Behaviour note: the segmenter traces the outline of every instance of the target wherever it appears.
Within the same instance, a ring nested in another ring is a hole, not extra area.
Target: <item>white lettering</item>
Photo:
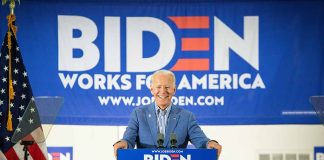
[[[61,160],[71,160],[71,156],[70,153],[66,153],[65,155],[61,153],[60,152],[59,156],[57,156],[53,157],[52,154],[48,153],[48,157],[49,159],[47,160],[56,160],[58,158]]]
[[[261,78],[261,77],[258,73],[252,85],[252,89],[261,88],[265,88],[265,85]]]
[[[184,155],[180,155],[180,160],[191,160],[191,155],[187,155],[187,157],[186,158],[182,156]]]
[[[251,84],[247,83],[249,84],[245,83],[246,78],[247,79],[251,79],[251,75],[246,73],[242,75],[241,75],[239,79],[239,83],[242,88],[245,89],[250,89],[251,88]]]
[[[95,82],[94,85],[94,89],[99,90],[97,89],[102,89],[102,90],[106,89],[105,85],[106,81],[106,79],[104,75],[99,74],[95,74],[94,77]]]
[[[146,75],[137,75],[136,78],[136,90],[141,90],[142,89],[142,85],[146,84],[145,83],[145,81]]]
[[[116,88],[118,91],[120,88],[120,87],[117,81],[119,79],[120,75],[107,75],[107,82],[108,80],[107,87],[109,89]]]
[[[160,160],[171,160],[171,159],[169,155],[161,154],[160,155]]]
[[[147,160],[153,160],[153,156],[149,154],[144,154],[144,158],[142,159]]]
[[[157,70],[162,68],[168,64],[171,60],[174,54],[175,50],[175,38],[173,32],[169,26],[164,22],[156,18],[150,17],[127,17],[126,21],[127,21],[126,33],[127,37],[126,42],[127,45],[126,50],[127,56],[126,60],[127,66],[127,72],[148,72]],[[147,31],[155,34],[159,39],[159,49],[155,55],[151,57],[143,58],[143,34],[142,36],[143,31]]]
[[[59,73],[59,76],[63,84],[64,88],[68,87],[67,86],[68,84],[70,88],[73,88],[75,82],[78,76],[77,74],[73,74],[72,79],[69,74],[65,77],[63,73]]]
[[[187,77],[185,76],[187,75],[183,75],[178,86],[178,88],[179,90],[184,89],[191,89],[191,86],[189,82]]]
[[[222,105],[223,107],[224,103],[224,96],[220,97],[221,98],[210,96],[199,96],[197,99],[197,104],[201,106],[207,105],[208,106],[213,106]]]
[[[91,76],[88,74],[83,74],[79,76],[78,81],[79,86],[83,89],[89,89],[91,88],[93,84],[93,80]]]
[[[220,71],[225,71],[229,70],[229,49],[231,48],[238,55],[251,65],[254,69],[259,70],[259,16],[244,16],[244,40],[238,35],[230,28],[219,19],[216,17],[214,17],[214,69]]]
[[[208,83],[209,89],[219,89],[219,85],[218,82],[219,84],[218,77],[219,77],[218,74],[210,74],[208,77]]]
[[[121,49],[120,42],[121,44],[120,21],[120,17],[105,17],[105,34],[104,32],[105,44],[104,48],[105,50],[105,72],[120,72],[121,70],[121,52],[120,47]]]
[[[185,96],[179,96],[177,97],[172,97],[172,103],[176,105],[184,106],[193,105],[194,103],[194,97],[192,96],[187,97]]]
[[[207,89],[207,82],[206,84],[207,80],[207,76],[205,75],[200,78],[200,79],[198,78],[194,75],[192,75],[192,89],[197,89],[197,86],[201,86],[201,89]]]
[[[261,74],[256,74],[254,78],[250,73],[244,73],[240,75],[236,74],[205,74],[200,77],[193,74],[188,77],[184,74],[180,79],[180,81],[177,87],[177,90],[184,90],[182,89],[190,90],[209,89],[209,90],[244,89],[265,89],[266,87],[260,75]],[[109,74],[105,75],[99,74],[90,75],[85,73],[81,74],[70,74],[58,73],[59,77],[65,89],[66,87],[72,88],[76,86],[76,84],[83,89],[88,89],[92,88],[96,90],[128,90],[132,89],[132,78],[130,74],[122,74],[124,75],[116,74]],[[151,75],[147,77],[144,75],[136,75],[136,79],[133,81],[136,81],[135,86],[134,84],[136,90],[143,90],[143,86],[149,88]]]
[[[64,75],[64,73],[59,73],[59,78],[60,76],[61,81],[65,88],[68,86],[71,88],[73,88],[76,81],[76,79],[78,83],[77,83],[80,88],[84,89],[88,89],[92,88],[96,90],[109,90],[113,89],[118,90],[128,90],[132,88],[131,77],[131,75],[127,74],[122,75],[116,74],[117,75],[107,74],[106,76],[101,74],[96,74],[92,76],[86,73],[78,75],[79,74],[73,74],[72,76],[69,74]]]
[[[99,60],[100,56],[99,50],[93,42],[96,38],[98,33],[96,25],[91,19],[85,17],[79,16],[65,16],[59,15],[58,18],[58,69],[61,71],[84,71],[89,70],[96,66]],[[73,49],[80,49],[83,53],[81,57],[74,58]],[[81,33],[80,37],[73,37],[73,31],[79,30]]]
[[[185,75],[183,75],[181,79],[177,88],[178,90],[185,89],[189,90],[204,89],[212,89],[216,90],[219,89],[223,90],[228,89],[254,89],[259,88],[263,89],[266,88],[266,87],[260,75],[258,73],[255,78],[252,78],[250,73],[245,73],[241,75],[235,74],[206,74],[199,78],[195,75],[193,74],[189,78]]]
[[[122,75],[121,78],[121,84],[122,82],[121,89],[123,90],[127,90],[131,89],[132,86],[131,81],[131,76],[129,75]]]
[[[220,85],[220,89],[226,89],[224,88],[231,89],[231,79],[232,79],[230,75],[226,74],[221,74],[220,77],[220,83],[221,81]]]

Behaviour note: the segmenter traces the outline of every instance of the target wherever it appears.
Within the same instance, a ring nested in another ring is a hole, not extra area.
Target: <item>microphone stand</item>
[[[163,145],[164,141],[164,135],[160,133],[158,135],[158,141],[157,139],[158,146],[156,147],[160,149],[165,147]]]
[[[24,155],[24,160],[28,160],[28,155],[29,157],[28,150],[28,146],[33,145],[34,141],[21,141],[21,143],[19,143],[25,147],[23,147]]]
[[[176,134],[175,133],[171,133],[170,140],[171,146],[169,147],[174,148],[178,148],[176,144],[177,142]]]

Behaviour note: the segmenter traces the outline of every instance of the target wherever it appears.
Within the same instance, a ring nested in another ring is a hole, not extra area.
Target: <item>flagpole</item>
[[[15,1],[17,0],[10,0],[9,9],[10,7],[10,14],[14,15]],[[6,4],[8,0],[2,0],[2,5],[5,5]],[[20,0],[18,0],[17,1],[20,5]]]
[[[8,58],[9,63],[9,67],[8,86],[9,90],[8,94],[9,98],[8,99],[8,111],[7,126],[7,130],[9,131],[13,131],[12,118],[12,114],[10,109],[11,107],[11,101],[15,100],[14,99],[14,91],[12,79],[12,68],[11,61],[12,57],[11,52],[11,40],[12,32],[16,37],[16,26],[14,25],[15,17],[14,12],[15,4],[15,0],[10,0],[9,9],[10,9],[10,13],[7,17],[8,21],[8,29],[7,36],[8,48],[8,52],[9,60]],[[2,5],[5,5],[7,2],[7,0],[2,0]],[[19,4],[21,2],[18,0]]]
[[[13,15],[14,15],[15,1],[13,0],[11,0],[9,6],[10,10],[10,14]]]

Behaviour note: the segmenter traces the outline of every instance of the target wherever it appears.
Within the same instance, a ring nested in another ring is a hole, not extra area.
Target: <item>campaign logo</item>
[[[314,147],[314,160],[324,160],[324,146],[322,147]]]
[[[223,95],[210,95],[210,90],[229,90],[227,91],[265,89],[266,87],[259,70],[259,16],[250,16],[238,17],[242,23],[239,28],[243,28],[243,34],[237,33],[216,16],[184,16],[150,17],[133,17],[107,16],[103,17],[104,25],[103,43],[98,43],[98,27],[95,21],[84,16],[58,15],[58,76],[65,89],[93,90],[101,106],[142,106],[153,102],[152,97],[143,95],[135,96],[132,92],[150,88],[151,72],[162,69],[169,69],[174,72],[177,78],[177,94],[172,100],[173,104],[180,106],[225,106],[225,99]],[[201,91],[197,95],[187,96],[187,90]],[[119,91],[123,96],[118,95]],[[100,92],[106,90],[110,92]],[[237,67],[241,65],[246,67]]]
[[[212,71],[230,71],[230,49],[240,58],[242,63],[246,63],[252,67],[255,71],[259,71],[259,16],[247,16],[243,17],[243,29],[244,37],[240,36],[218,18],[207,16],[171,16],[166,18],[174,24],[169,24],[164,20],[153,17],[126,17],[126,24],[122,23],[122,17],[104,17],[104,45],[102,49],[94,42],[98,36],[98,28],[95,22],[86,17],[80,16],[74,16],[58,15],[58,39],[59,43],[58,58],[58,64],[59,76],[65,88],[72,88],[76,84],[83,89],[105,89],[128,90],[133,87],[131,81],[132,78],[130,74],[117,75],[109,74],[78,74],[81,72],[87,72],[99,67],[103,67],[101,72],[112,73],[122,73],[125,69],[127,73],[146,73],[155,71],[167,67],[173,71],[204,71],[216,73]],[[243,74],[226,74],[212,75],[207,79],[213,82],[206,83],[203,77],[196,83],[206,85],[214,85],[209,88],[221,88],[234,89],[241,88],[245,89],[266,88],[259,74],[241,73]],[[135,77],[136,83],[136,90],[146,83],[140,75]],[[157,46],[148,56],[145,53],[145,46]],[[155,37],[155,41],[151,40],[146,40],[145,33],[149,33]],[[122,36],[122,30],[124,24],[126,28],[126,36]],[[126,42],[126,49],[122,50],[122,41]],[[190,89],[197,84],[182,87],[186,89]],[[182,77],[181,79],[185,84],[188,77]],[[76,31],[81,32],[80,36],[76,36]],[[74,74],[64,73],[65,71],[70,72],[74,72]],[[191,32],[196,36],[190,36]],[[82,52],[76,55],[76,51]],[[197,33],[198,29],[202,31]]]
[[[190,154],[184,155],[179,154],[175,153],[176,154],[152,154],[154,155],[150,154],[144,154],[144,156],[143,160],[191,160],[191,156]]]
[[[153,17],[126,17],[126,24],[122,24],[122,17],[104,17],[104,49],[101,49],[94,42],[98,36],[98,29],[96,23],[87,17],[79,16],[58,15],[58,39],[59,43],[58,60],[58,67],[59,71],[88,71],[98,66],[102,56],[104,72],[121,72],[125,65],[126,72],[150,72],[161,69],[168,65],[175,56],[179,54],[183,54],[183,58],[178,56],[175,64],[171,66],[171,70],[176,71],[227,71],[230,69],[229,60],[230,62],[229,50],[231,49],[241,58],[256,70],[259,70],[259,16],[247,16],[243,17],[244,27],[244,36],[242,37],[235,32],[217,17],[203,16],[173,16],[167,17],[167,20],[173,22],[173,24],[169,24],[164,20]],[[156,43],[146,42],[158,47],[148,55],[144,55],[144,33],[149,33],[154,34],[158,42]],[[122,64],[122,46],[121,40],[126,41],[126,59],[125,64]],[[203,34],[201,35],[190,36],[190,31],[194,34],[196,30],[201,30],[201,34],[207,31],[208,35]],[[126,37],[122,37],[122,25],[126,26]],[[187,56],[194,51],[200,52],[195,56]],[[81,32],[81,36],[75,36],[75,30]],[[80,55],[76,55],[75,50],[83,51]],[[185,34],[175,34],[185,32],[189,32]],[[170,27],[175,25],[176,28]],[[214,48],[212,52],[210,48]],[[211,40],[214,39],[213,44]]]
[[[48,156],[49,160],[73,160],[73,148],[71,147],[47,147],[48,152]]]

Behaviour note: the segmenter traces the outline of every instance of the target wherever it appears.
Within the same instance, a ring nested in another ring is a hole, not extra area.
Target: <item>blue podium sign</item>
[[[217,158],[217,150],[213,149],[119,149],[117,152],[118,156],[117,160],[129,160],[130,158],[133,160],[216,160]]]

